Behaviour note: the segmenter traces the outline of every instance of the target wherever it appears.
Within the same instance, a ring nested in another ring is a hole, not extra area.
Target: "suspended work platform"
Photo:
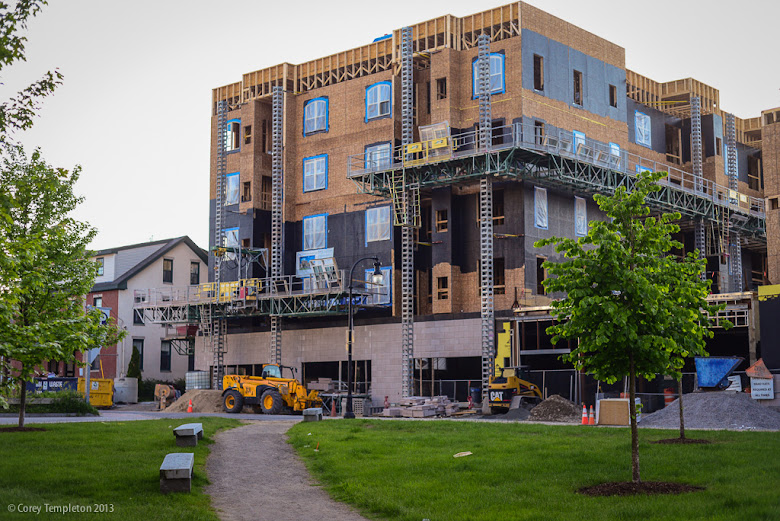
[[[534,184],[575,193],[611,195],[618,186],[633,187],[637,173],[646,170],[667,172],[668,176],[659,182],[662,189],[648,196],[648,203],[653,211],[678,212],[684,217],[722,223],[726,220],[733,231],[739,232],[746,243],[759,248],[766,248],[766,218],[764,200],[746,195],[670,165],[638,156],[621,149],[616,145],[577,136],[571,131],[518,122],[508,126],[492,128],[492,142],[487,151],[479,149],[477,130],[451,136],[445,142],[441,137],[396,148],[390,157],[376,159],[359,153],[348,158],[348,177],[357,184],[359,191],[395,200],[394,194],[409,186],[421,189],[480,179],[484,175],[528,181]]]

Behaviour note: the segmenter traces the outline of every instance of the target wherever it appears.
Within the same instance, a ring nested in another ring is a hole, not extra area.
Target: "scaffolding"
[[[726,146],[726,174],[729,180],[730,196],[738,194],[738,175],[735,118],[733,114],[728,113],[726,116],[726,134],[725,138]],[[740,239],[740,235],[736,230],[729,235],[729,263],[730,279],[729,292],[742,292],[743,288],[742,263],[742,256]]]
[[[276,279],[282,277],[283,244],[283,207],[284,203],[283,186],[283,120],[284,98],[283,88],[276,85],[273,89],[272,106],[272,197],[271,230],[272,234],[271,243],[271,278]],[[277,315],[270,315],[270,322],[271,337],[269,363],[280,364],[282,344],[281,317]]]
[[[215,248],[224,246],[223,208],[225,199],[226,151],[226,143],[228,138],[226,121],[228,109],[227,102],[221,101],[218,105],[217,121],[218,125],[217,162],[215,206]],[[204,336],[210,340],[212,351],[212,389],[222,389],[222,378],[224,374],[224,357],[227,346],[227,340],[226,336],[227,326],[222,318],[214,318],[210,308],[207,313],[208,324],[201,324]],[[221,283],[222,265],[222,255],[214,255],[214,280],[217,285]]]
[[[401,225],[402,285],[401,295],[402,345],[402,397],[409,397],[412,393],[414,338],[414,224],[419,225],[419,211],[416,220],[413,209],[419,204],[419,193],[415,187],[407,185],[405,172],[401,171],[401,186],[394,180],[393,186],[397,194],[400,187],[400,197],[396,195],[394,206],[396,219],[396,223]],[[413,66],[412,40],[413,36],[411,27],[404,27],[401,31],[401,81],[402,103],[401,107],[402,133],[402,150],[405,155],[413,140]],[[399,213],[399,202],[402,209]]]

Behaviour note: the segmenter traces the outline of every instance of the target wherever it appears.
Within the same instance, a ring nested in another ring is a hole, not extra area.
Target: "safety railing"
[[[265,299],[273,299],[293,297],[315,297],[319,295],[330,295],[347,292],[347,274],[345,270],[330,272],[325,276],[308,276],[304,277],[290,276],[246,279],[219,283],[209,283],[180,287],[168,287],[134,290],[134,307],[139,308],[185,305],[196,305],[214,303],[243,303]],[[353,284],[353,294],[357,296],[384,296],[386,289],[381,287],[372,287],[369,282],[365,286]]]
[[[664,171],[669,174],[660,182],[673,188],[710,200],[717,205],[735,211],[761,217],[765,215],[765,200],[740,193],[666,163],[646,158],[622,149],[615,143],[603,143],[567,130],[521,123],[492,128],[490,151],[494,152],[512,148],[518,148],[557,156],[630,175],[634,175],[645,170],[654,171]],[[435,163],[451,159],[455,159],[486,153],[478,148],[478,129],[452,136],[395,147],[390,155],[377,160],[365,154],[356,154],[348,157],[348,177],[357,178],[370,174]]]

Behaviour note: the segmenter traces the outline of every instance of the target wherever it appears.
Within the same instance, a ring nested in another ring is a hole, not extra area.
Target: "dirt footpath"
[[[257,421],[247,425],[218,433],[207,461],[206,469],[210,484],[204,491],[211,496],[213,505],[222,521],[304,520],[309,521],[362,521],[366,519],[345,505],[331,500],[327,493],[314,483],[304,465],[286,439],[286,431],[297,422],[291,421]]]

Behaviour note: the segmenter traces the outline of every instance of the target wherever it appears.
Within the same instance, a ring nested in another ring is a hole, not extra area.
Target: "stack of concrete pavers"
[[[403,398],[398,404],[384,409],[382,415],[386,417],[399,417],[422,418],[438,416],[450,416],[459,410],[459,405],[450,401],[447,396],[436,396],[434,397],[413,397]]]
[[[320,378],[314,382],[310,382],[307,387],[310,390],[316,390],[322,392],[332,392],[336,391],[335,384],[331,378]]]

